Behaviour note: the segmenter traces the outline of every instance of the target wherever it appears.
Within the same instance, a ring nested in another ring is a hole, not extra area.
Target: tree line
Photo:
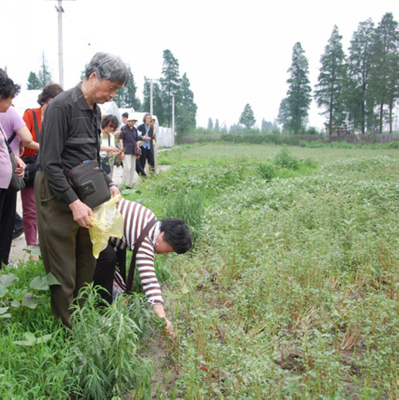
[[[376,28],[371,19],[359,23],[358,28],[354,33],[350,42],[349,54],[345,55],[342,45],[342,37],[339,33],[338,27],[334,26],[331,36],[320,59],[321,65],[317,83],[313,95],[318,107],[322,109],[322,115],[326,115],[326,130],[330,135],[340,128],[347,132],[356,131],[363,133],[382,133],[384,123],[388,125],[389,133],[392,133],[395,106],[399,98],[399,37],[398,24],[394,19],[392,13],[386,13]],[[309,83],[309,74],[308,61],[300,42],[293,46],[291,66],[288,70],[289,75],[287,96],[281,100],[277,122],[282,125],[284,131],[295,133],[303,133],[306,129],[308,113],[312,99],[312,90]]]
[[[194,95],[190,87],[190,82],[185,72],[181,78],[179,70],[179,62],[173,55],[169,49],[163,51],[163,63],[161,75],[159,79],[153,80],[152,84],[153,88],[153,114],[157,116],[160,125],[171,127],[172,121],[172,105],[174,100],[175,109],[175,128],[178,134],[183,134],[196,128],[196,118],[197,106],[194,101]],[[148,77],[144,77],[143,102],[141,102],[137,95],[137,87],[129,64],[128,69],[130,78],[128,84],[118,91],[114,100],[119,108],[129,108],[133,107],[135,111],[150,111],[151,81]],[[43,53],[41,67],[37,74],[34,72],[30,72],[27,85],[27,90],[40,89],[53,80]],[[85,78],[82,70],[81,79]]]
[[[295,43],[292,52],[292,63],[288,70],[289,77],[287,81],[288,87],[286,97],[281,100],[277,119],[274,123],[262,120],[261,131],[278,130],[277,122],[285,132],[297,134],[316,130],[307,127],[309,110],[313,98],[326,118],[326,131],[331,134],[338,130],[349,132],[374,133],[382,133],[384,125],[388,125],[389,133],[392,133],[395,107],[399,97],[399,37],[398,24],[391,13],[386,13],[376,27],[371,19],[359,23],[357,31],[354,31],[347,56],[343,50],[342,38],[336,25],[333,30],[320,60],[321,65],[316,86],[313,91],[310,85],[308,60],[300,42]],[[157,79],[144,78],[143,103],[137,96],[137,89],[132,71],[128,66],[130,78],[127,86],[118,91],[115,101],[119,107],[128,108],[132,107],[137,111],[150,111],[150,95],[152,83],[153,112],[157,117],[161,125],[170,127],[172,123],[172,101],[175,105],[175,128],[180,135],[195,130],[197,107],[187,74],[180,76],[179,63],[170,50],[164,50],[161,76]],[[255,125],[256,120],[250,104],[246,104],[237,124],[231,126],[228,131],[236,133],[251,129]],[[40,89],[51,80],[51,75],[46,65],[43,53],[41,68],[37,75],[31,71],[28,80],[28,89]],[[216,120],[214,125],[210,117],[207,130],[227,131],[227,127]]]

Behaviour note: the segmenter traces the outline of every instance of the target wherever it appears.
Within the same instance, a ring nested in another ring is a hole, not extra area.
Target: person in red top
[[[29,148],[25,148],[22,154],[22,158],[27,165],[25,177],[26,177],[26,187],[21,190],[21,196],[23,212],[22,219],[26,242],[28,246],[36,244],[37,240],[37,229],[35,204],[33,183],[36,170],[36,163],[37,151]],[[63,91],[62,87],[57,84],[48,84],[43,89],[43,90],[38,97],[39,108],[27,109],[23,115],[23,119],[32,135],[35,142],[39,142],[39,138],[36,131],[36,126],[40,133],[43,118],[46,110],[53,98]],[[37,259],[37,256],[31,256],[31,259]],[[36,124],[35,123],[35,116],[36,118]]]

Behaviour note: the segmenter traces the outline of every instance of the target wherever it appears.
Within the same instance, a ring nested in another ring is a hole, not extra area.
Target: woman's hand
[[[173,331],[173,327],[171,323],[166,317],[166,314],[163,305],[159,303],[155,304],[153,304],[152,307],[156,315],[160,318],[164,318],[165,320],[166,326],[165,324],[165,329],[167,332],[172,338],[173,339],[175,338],[175,334]]]
[[[18,166],[15,170],[15,171],[19,176],[23,178],[24,177],[24,173],[26,166],[26,165],[23,160],[19,157],[14,155],[15,158]]]
[[[109,158],[110,157],[111,157],[120,153],[121,151],[122,150],[115,146],[111,146],[107,148]]]

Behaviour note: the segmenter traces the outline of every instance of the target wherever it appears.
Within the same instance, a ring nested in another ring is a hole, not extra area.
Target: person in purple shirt
[[[8,137],[0,121],[0,168],[1,172],[0,177],[0,270],[3,264],[8,264],[11,245],[14,222],[14,218],[16,206],[16,192],[8,190],[12,174],[12,168],[7,145]],[[20,86],[15,84],[1,68],[0,71],[0,116],[8,111],[11,105],[13,99],[19,92]],[[22,176],[24,175],[25,164],[18,156],[14,154],[18,167],[15,172]]]
[[[39,150],[39,144],[33,140],[32,135],[22,118],[15,109],[15,108],[11,106],[4,112],[0,114],[0,122],[2,125],[8,139],[9,144],[15,155],[19,156],[20,154],[21,147],[28,147],[35,150]]]

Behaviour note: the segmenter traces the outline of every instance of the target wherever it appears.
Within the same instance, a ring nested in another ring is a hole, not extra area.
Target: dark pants
[[[103,300],[111,304],[113,300],[112,295],[114,275],[116,266],[118,266],[121,275],[126,282],[126,251],[118,249],[115,252],[115,248],[111,245],[108,245],[100,254],[97,260],[93,281],[94,286],[101,286],[104,290],[100,289],[99,292]]]
[[[71,210],[56,198],[48,184],[47,179],[41,171],[36,174],[34,187],[40,248],[42,258],[46,273],[50,272],[60,281],[61,285],[54,285],[50,286],[52,312],[56,318],[60,318],[65,326],[71,328],[70,317],[71,313],[70,306],[81,288],[87,283],[92,283],[96,260],[93,255],[89,229],[81,228],[78,223],[74,221]]]
[[[136,171],[139,175],[146,176],[146,174],[142,166],[141,167],[141,163],[140,160],[142,159],[138,159],[137,161],[136,159]]]
[[[0,270],[3,263],[7,265],[9,261],[9,257],[11,246],[14,226],[16,206],[17,192],[10,192],[6,189],[0,189]]]
[[[22,229],[23,229],[23,221],[20,215],[16,211],[15,216],[14,228],[17,232],[18,231]]]
[[[142,147],[141,146],[142,154],[139,161],[140,161],[141,166],[143,169],[144,170],[146,163],[147,159],[151,170],[154,171],[154,155],[153,150],[149,149],[146,149]]]

